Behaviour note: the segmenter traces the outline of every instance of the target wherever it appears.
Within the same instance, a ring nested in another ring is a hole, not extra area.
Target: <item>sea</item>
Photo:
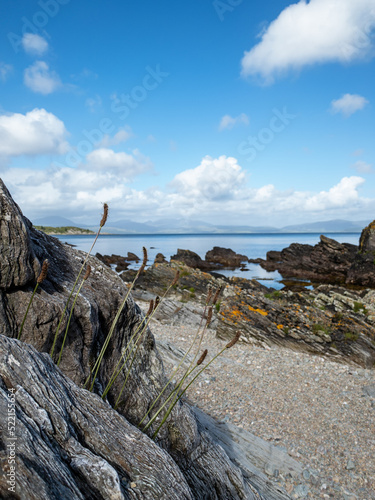
[[[162,253],[168,261],[179,249],[187,249],[197,253],[203,260],[206,252],[217,246],[231,249],[237,253],[243,254],[252,259],[259,258],[266,258],[267,251],[274,250],[279,251],[293,243],[297,243],[314,245],[319,242],[321,233],[293,233],[247,234],[123,234],[119,235],[101,234],[98,239],[92,253],[98,252],[103,255],[115,254],[125,256],[130,252],[134,253],[142,259],[142,246],[146,247],[148,252],[149,264],[153,263],[156,253]],[[229,277],[236,276],[248,279],[256,279],[265,286],[280,289],[284,286],[281,275],[277,272],[268,272],[262,269],[260,265],[247,263],[246,270],[220,270],[221,274]],[[88,252],[94,239],[94,235],[63,235],[57,237],[62,241],[74,246],[78,249]],[[324,235],[341,243],[349,243],[358,245],[360,233],[324,233]],[[133,264],[132,268],[137,268],[137,264]]]

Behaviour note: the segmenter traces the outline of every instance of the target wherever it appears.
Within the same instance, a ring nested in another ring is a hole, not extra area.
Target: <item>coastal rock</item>
[[[314,246],[303,244],[294,243],[280,252],[272,251],[268,252],[266,260],[257,259],[257,261],[262,267],[268,271],[273,271],[277,270],[284,278],[296,277],[306,279],[313,281],[331,283],[344,283],[349,269],[358,250],[357,246],[346,243],[341,244],[334,240],[326,237],[322,235],[318,244]]]
[[[375,220],[369,224],[366,228],[364,228],[361,234],[359,244],[359,252],[363,254],[367,253],[368,252],[375,252]]]
[[[18,498],[26,500],[114,499],[119,500],[129,498],[191,499],[195,498],[182,473],[172,458],[144,434],[130,424],[98,396],[80,388],[62,374],[48,355],[38,353],[33,347],[0,335],[0,412],[5,416],[14,397],[16,417],[16,441],[9,439],[7,432],[3,432],[0,439],[0,456],[2,464],[0,476],[0,498]],[[14,445],[16,474],[15,495],[10,494],[7,474],[10,470],[8,445]]]
[[[295,350],[332,357],[341,362],[352,363],[369,368],[374,367],[375,357],[375,349],[373,319],[375,309],[371,301],[372,295],[370,291],[361,296],[344,288],[321,284],[316,290],[303,292],[275,291],[264,294],[254,291],[228,286],[224,291],[218,316],[217,336],[224,339],[230,339],[237,331],[241,331],[241,341],[270,345],[281,345]]]
[[[12,200],[9,192],[0,178],[0,290],[9,288],[22,286],[33,280],[39,274],[41,267],[39,262],[35,255],[28,236],[28,228],[32,225],[29,221],[21,216],[21,212],[17,204]],[[9,265],[17,262],[16,266]]]
[[[178,249],[176,254],[170,257],[171,262],[173,261],[180,262],[192,268],[195,268],[203,270],[208,270],[209,268],[208,264],[204,260],[203,261],[199,255],[192,251],[184,249]]]
[[[248,258],[244,255],[238,254],[231,249],[214,246],[212,250],[208,251],[205,256],[205,260],[211,264],[218,264],[223,267],[228,268],[233,268],[240,267],[243,262],[248,262]]]
[[[243,262],[248,262],[248,258],[244,255],[238,254],[230,249],[215,246],[213,249],[207,252],[204,260],[197,254],[189,250],[178,249],[176,254],[171,257],[171,261],[181,262],[190,267],[206,271],[210,271],[219,270],[225,268],[229,268],[231,269],[243,266]]]
[[[165,256],[161,253],[157,253],[157,254],[154,260],[154,263],[163,263],[167,262]]]
[[[3,283],[4,287],[0,292],[0,333],[9,337],[17,337],[23,319],[35,284],[36,273],[34,267],[40,268],[41,263],[47,258],[50,263],[47,278],[40,285],[31,305],[20,341],[33,345],[40,352],[49,354],[60,318],[63,317],[53,361],[57,361],[71,306],[64,312],[66,303],[86,254],[64,245],[58,240],[34,229],[24,218],[2,183],[1,206],[7,206],[12,218],[2,219],[3,234],[18,235],[16,228],[25,228],[24,243],[27,253],[2,250],[0,268],[5,270],[7,266],[18,269],[17,273],[8,271]],[[188,404],[180,400],[157,436],[157,442],[174,460],[189,486],[193,498],[239,499],[256,497],[252,496],[243,480],[241,470],[233,464],[221,448],[215,444],[208,433],[201,429]],[[69,327],[60,366],[61,371],[81,387],[89,374],[91,366],[98,356],[120,306],[124,302],[128,288],[120,277],[96,258],[90,257],[88,261],[92,268],[91,274],[78,296]],[[137,355],[131,367],[129,359],[126,367],[131,368],[129,377],[122,394],[118,410],[131,423],[136,427],[166,383],[163,365],[155,346],[155,340],[147,327],[139,341]],[[99,370],[94,392],[102,393],[130,339],[145,319],[130,295],[119,317]],[[113,406],[125,381],[126,372],[122,371],[108,394],[108,402]],[[40,472],[44,483],[53,489],[54,479],[51,483],[41,467]],[[65,429],[69,421],[60,420],[56,428]],[[80,467],[79,463],[67,461],[66,468]],[[156,429],[160,419],[147,431],[151,435]],[[16,248],[17,244],[8,238],[10,248]],[[167,391],[159,401],[160,406],[168,396]],[[102,431],[102,426],[93,424],[93,429]],[[31,378],[37,389],[38,376]],[[141,498],[129,492],[127,498]],[[21,348],[27,349],[26,344],[14,343]],[[78,431],[78,442],[83,438]],[[90,450],[95,456],[95,450],[91,446]],[[40,412],[36,408],[35,419]],[[16,363],[22,364],[22,359]]]

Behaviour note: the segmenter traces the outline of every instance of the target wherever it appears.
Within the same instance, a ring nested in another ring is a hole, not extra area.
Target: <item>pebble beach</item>
[[[303,466],[303,477],[285,477],[276,469],[263,471],[273,481],[280,483],[292,499],[298,498],[352,500],[375,500],[375,371],[342,364],[317,356],[310,355],[278,347],[261,347],[240,342],[217,358],[187,391],[188,399],[195,405],[216,419],[231,423],[250,432],[276,446],[280,447]],[[187,351],[197,330],[191,326],[172,326],[153,319],[151,329],[156,339],[166,340],[183,351]],[[208,360],[225,346],[226,342],[216,338],[214,330],[206,330],[201,350],[208,348]],[[170,363],[165,363],[166,372],[170,372],[175,367]]]

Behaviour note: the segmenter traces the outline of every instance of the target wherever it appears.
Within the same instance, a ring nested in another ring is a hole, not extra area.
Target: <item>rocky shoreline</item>
[[[0,179],[0,403],[5,413],[11,390],[13,394],[19,444],[16,459],[20,489],[15,496],[9,496],[6,472],[8,465],[6,432],[0,437],[0,497],[5,498],[37,499],[104,498],[164,498],[284,500],[291,498],[284,483],[275,483],[262,468],[265,461],[264,448],[271,457],[276,452],[280,469],[298,477],[303,469],[281,450],[277,451],[249,437],[239,448],[233,437],[197,411],[184,399],[177,404],[154,442],[151,438],[157,422],[144,434],[138,428],[138,424],[167,381],[163,363],[151,330],[147,328],[139,341],[135,363],[131,364],[129,380],[122,371],[103,402],[100,396],[131,337],[144,320],[144,315],[136,302],[165,295],[179,270],[179,278],[158,308],[155,319],[166,317],[171,324],[197,326],[208,317],[204,305],[210,290],[221,290],[213,312],[211,326],[218,342],[231,340],[239,330],[243,346],[287,348],[292,352],[313,354],[349,365],[373,368],[375,360],[375,290],[368,287],[355,290],[336,284],[322,284],[311,290],[272,290],[256,282],[237,278],[228,279],[219,274],[220,268],[241,266],[247,258],[228,249],[215,248],[203,259],[189,251],[180,250],[168,264],[161,254],[155,263],[142,272],[132,293],[125,301],[129,285],[136,271],[123,270],[120,275],[111,269],[119,256],[87,259],[92,271],[88,281],[79,293],[70,324],[60,367],[56,367],[57,356],[49,356],[59,317],[63,315],[62,332],[68,324],[69,311],[63,309],[86,255],[31,227]],[[92,393],[81,388],[107,337],[122,302],[126,305],[120,313]],[[43,263],[47,258],[49,262],[48,274],[34,297],[20,341],[16,339]],[[363,238],[353,262],[362,270],[358,252],[369,260],[373,241],[370,224],[368,236]],[[121,403],[116,412],[113,408],[117,396],[127,380]],[[129,255],[122,259],[124,266],[137,256]],[[63,343],[60,335],[57,344],[57,353]],[[166,393],[159,401],[161,406],[167,397]],[[107,434],[97,429],[110,429]]]

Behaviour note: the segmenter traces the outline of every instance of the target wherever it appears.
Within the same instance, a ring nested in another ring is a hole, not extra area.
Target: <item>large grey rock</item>
[[[22,217],[21,211],[12,199],[6,187],[0,178],[0,290],[24,285],[35,278],[35,274],[39,272],[40,268],[28,236],[28,221]]]
[[[0,292],[0,333],[10,337],[17,337],[41,264],[47,258],[50,263],[47,279],[41,284],[34,298],[22,335],[21,340],[34,346],[38,351],[46,353],[50,351],[57,325],[78,272],[85,257],[84,253],[63,244],[58,240],[38,231],[24,218],[3,184],[1,184],[1,207],[8,207],[1,218],[2,234],[8,235],[7,244],[12,248],[18,248],[12,237],[18,238],[24,227],[22,248],[28,251],[9,251],[4,247],[0,255],[0,268],[4,274],[3,287]],[[179,402],[158,435],[158,444],[165,449],[178,465],[188,484],[194,498],[231,499],[254,498],[243,480],[242,473],[230,460],[221,447],[217,446],[206,431],[200,429],[193,413],[187,404]],[[89,374],[92,363],[96,360],[109,331],[116,313],[127,292],[127,287],[123,280],[94,257],[90,257],[89,262],[92,267],[92,273],[82,289],[73,312],[60,367],[64,373],[80,387]],[[140,341],[138,353],[123,393],[118,411],[134,425],[138,424],[166,382],[162,361],[155,347],[154,337],[147,328]],[[143,314],[130,296],[120,316],[102,363],[94,390],[100,394],[110,378],[123,350],[143,320]],[[125,371],[121,373],[108,395],[109,404],[115,402],[125,380]],[[56,362],[69,312],[70,306],[65,314],[54,358]],[[148,431],[151,435],[159,423],[159,419]]]
[[[36,352],[34,348],[15,340],[0,336],[0,410],[4,425],[11,395],[10,389],[14,389],[16,417],[15,426],[17,439],[13,441],[5,426],[0,439],[0,456],[2,464],[0,476],[0,498],[18,498],[24,500],[121,499],[194,499],[193,495],[182,473],[171,457],[144,434],[130,424],[98,396],[78,387],[55,366],[48,355]],[[8,446],[14,444],[16,475],[15,496],[11,495],[9,476],[10,467]]]

